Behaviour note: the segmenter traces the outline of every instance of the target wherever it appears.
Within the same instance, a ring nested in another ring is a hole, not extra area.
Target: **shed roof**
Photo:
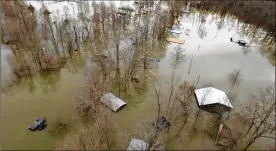
[[[143,150],[147,150],[148,148],[148,143],[144,141],[134,138],[132,138],[131,142],[130,142],[128,147],[127,150],[138,150],[136,151],[140,150],[139,151]]]
[[[205,87],[207,88],[196,89],[195,92],[199,106],[201,106],[213,104],[221,104],[228,107],[233,108],[233,107],[230,102],[226,94],[222,91],[212,87]]]
[[[124,106],[125,105],[127,104],[122,100],[111,93],[106,93],[108,94],[103,95],[100,100],[100,102],[107,106],[108,107],[115,112],[120,108]]]

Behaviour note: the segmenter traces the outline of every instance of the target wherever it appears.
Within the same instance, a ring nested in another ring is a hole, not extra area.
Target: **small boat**
[[[170,31],[169,32],[177,34],[181,34],[182,32],[173,28],[168,30]]]
[[[237,43],[242,46],[244,46],[248,43],[244,40],[238,40],[238,42]]]
[[[32,123],[28,128],[29,130],[34,131],[38,130],[42,130],[47,126],[46,122],[46,118],[42,117],[40,117]]]

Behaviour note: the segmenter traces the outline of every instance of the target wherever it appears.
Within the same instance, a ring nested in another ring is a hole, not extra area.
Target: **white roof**
[[[125,105],[126,103],[122,100],[111,93],[106,93],[108,94],[103,95],[100,100],[101,104],[102,103],[111,109],[115,112],[121,107]]]
[[[229,107],[232,108],[234,108],[233,107],[230,102],[226,94],[222,91],[212,87],[208,87],[206,88],[196,89],[195,92],[197,99],[199,105],[206,105],[218,103]]]
[[[181,34],[183,32],[175,29],[170,29],[171,34],[172,33]]]
[[[137,150],[135,151],[147,150],[148,146],[148,143],[144,141],[138,139],[132,138],[131,142],[130,142],[128,147],[127,150]]]

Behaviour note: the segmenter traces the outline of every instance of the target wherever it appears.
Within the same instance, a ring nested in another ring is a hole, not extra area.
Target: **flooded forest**
[[[1,60],[1,149],[6,150],[275,150],[275,37],[275,1],[223,1],[215,0],[193,1],[188,0],[178,1],[174,0],[162,1],[157,0],[139,1],[92,1],[70,0],[38,1],[18,1],[0,1],[1,21],[0,44]]]

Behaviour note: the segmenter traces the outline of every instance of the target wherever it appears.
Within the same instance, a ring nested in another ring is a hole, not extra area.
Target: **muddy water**
[[[185,18],[180,22],[184,25],[184,29],[191,29],[189,37],[183,33],[179,36],[180,39],[184,39],[185,43],[182,47],[185,51],[185,59],[183,63],[179,65],[176,71],[182,80],[192,81],[197,80],[198,76],[200,76],[199,87],[212,83],[212,85],[227,92],[232,92],[236,94],[241,102],[245,99],[250,92],[255,92],[258,88],[262,88],[274,81],[275,81],[275,69],[266,58],[261,56],[259,46],[253,42],[247,54],[244,53],[244,47],[240,46],[236,43],[230,42],[230,38],[233,37],[233,40],[244,39],[249,42],[251,38],[237,34],[238,29],[233,28],[232,30],[229,25],[217,32],[216,20],[210,24],[211,15],[206,18],[206,22],[204,26],[206,30],[206,35],[203,39],[199,37],[197,31],[199,24],[193,24],[192,18]],[[173,49],[177,44],[172,44],[168,46],[167,56],[160,62],[159,76],[166,77],[172,70],[171,65],[171,55],[174,51]],[[240,79],[240,83],[231,88],[228,76],[235,69],[240,69],[241,74]],[[188,73],[190,67],[190,74]]]
[[[234,29],[230,31],[227,27],[220,30],[217,35],[216,23],[209,23],[210,18],[207,18],[205,26],[207,33],[203,40],[197,35],[197,25],[193,23],[192,18],[186,18],[181,21],[185,29],[191,29],[189,37],[184,32],[178,37],[185,40],[185,44],[182,46],[185,50],[185,61],[176,68],[176,75],[179,76],[180,81],[186,80],[190,82],[196,81],[200,75],[199,87],[212,83],[212,85],[227,92],[231,92],[238,96],[234,106],[235,110],[239,110],[239,105],[246,99],[250,92],[254,92],[272,82],[275,77],[275,69],[265,58],[261,56],[257,45],[252,44],[251,51],[245,55],[242,47],[235,43],[230,42],[230,37],[240,38]],[[59,75],[53,74],[45,78],[43,83],[39,76],[34,77],[33,81],[35,81],[36,89],[31,94],[28,88],[30,84],[29,82],[22,83],[17,86],[9,93],[2,93],[1,100],[1,119],[2,149],[51,149],[54,142],[59,138],[50,136],[47,130],[39,132],[30,132],[27,128],[30,123],[39,116],[45,116],[49,122],[49,128],[55,119],[62,119],[67,122],[71,117],[74,105],[74,101],[73,92],[77,89],[82,86],[82,71],[73,74],[66,69],[62,69]],[[129,101],[127,106],[116,115],[117,124],[122,132],[134,133],[137,123],[142,120],[151,118],[155,116],[156,110],[151,92],[145,97],[135,98],[135,103]],[[167,54],[159,63],[159,68],[156,73],[158,75],[158,79],[164,83],[168,82],[172,75],[171,55],[174,51],[173,48],[177,44],[169,44]],[[181,140],[175,148],[196,149],[216,149],[213,145],[213,141],[209,139],[202,144],[201,134],[191,142],[182,143]],[[229,83],[228,76],[234,69],[240,69],[241,73],[241,83],[231,88]],[[56,82],[47,82],[53,86],[47,85],[48,91],[44,91],[45,85],[45,79],[51,80],[56,79]],[[189,75],[188,73],[192,55],[193,59]],[[263,143],[257,142],[253,147],[257,149],[256,146]],[[8,69],[0,73],[8,73]],[[1,57],[1,66],[3,61]]]
[[[31,93],[30,92],[27,85],[23,83],[19,86],[15,86],[9,93],[2,93],[1,100],[1,121],[2,149],[51,149],[55,141],[59,137],[53,137],[49,135],[48,130],[53,126],[53,122],[58,119],[63,121],[67,123],[71,117],[75,101],[73,93],[77,88],[81,86],[81,82],[79,74],[73,74],[63,69],[60,73],[56,73],[44,78],[43,80],[57,80],[57,83],[53,83],[49,85],[44,85],[45,81],[43,84],[41,77],[38,76],[33,79],[35,82],[36,90]],[[47,120],[48,126],[45,131],[35,132],[29,131],[27,127],[32,123],[32,121],[40,116],[45,116]],[[49,87],[46,92],[45,87]]]
[[[240,46],[236,43],[230,42],[231,36],[235,40],[244,39],[249,42],[251,38],[237,34],[237,29],[227,26],[217,32],[217,28],[216,21],[210,23],[212,16],[208,16],[204,27],[206,30],[206,36],[202,39],[198,34],[198,24],[194,23],[192,17],[186,17],[182,18],[181,23],[183,25],[182,34],[177,37],[185,40],[185,44],[180,46],[184,50],[184,61],[178,65],[176,69],[172,68],[172,53],[175,52],[174,47],[178,46],[178,44],[169,44],[166,55],[159,63],[159,68],[156,74],[158,81],[162,84],[164,91],[162,91],[163,95],[167,93],[169,88],[168,84],[172,76],[173,70],[175,70],[175,77],[180,82],[187,81],[191,83],[196,82],[200,75],[198,87],[213,86],[235,96],[235,101],[233,104],[235,111],[239,112],[241,104],[246,100],[250,94],[258,91],[258,89],[263,88],[275,81],[275,67],[272,66],[266,58],[260,55],[260,50],[258,44],[252,43],[246,54],[244,47]],[[135,136],[135,132],[132,128],[137,127],[137,123],[146,119],[152,119],[157,113],[156,108],[157,110],[155,99],[150,92],[148,96],[136,109],[126,109],[121,111],[117,116],[118,123],[123,131],[128,132]],[[172,149],[207,149],[214,150],[218,148],[213,145],[214,141],[203,135],[203,133],[199,133],[191,142],[184,138],[176,140],[179,143],[175,143]],[[268,144],[274,144],[275,140],[266,140],[262,139],[253,144],[251,149],[267,149]],[[232,87],[228,75],[236,69],[240,69],[241,74],[239,83],[237,83]],[[184,33],[186,29],[190,30],[189,36]]]

